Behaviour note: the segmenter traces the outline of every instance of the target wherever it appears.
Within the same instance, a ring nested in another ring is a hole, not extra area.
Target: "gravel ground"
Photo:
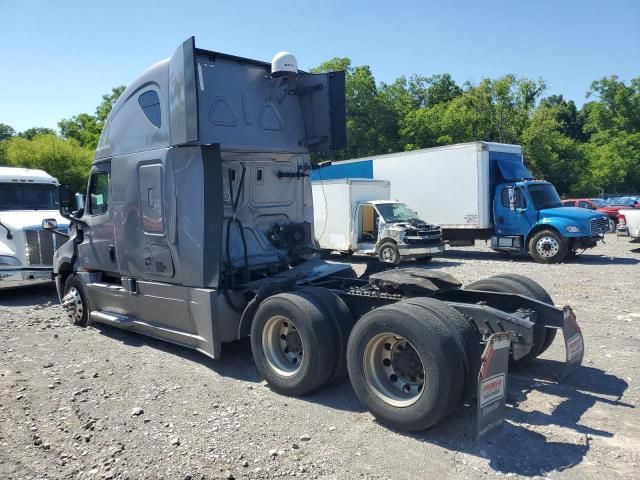
[[[548,266],[535,264],[523,257],[507,260],[483,246],[452,250],[427,266],[442,269],[466,283],[505,271],[531,276],[549,290],[557,304],[572,305],[585,335],[586,350],[584,366],[561,385],[550,380],[564,354],[559,341],[528,369],[511,375],[506,427],[500,435],[480,445],[474,443],[473,408],[464,407],[429,431],[408,435],[392,431],[378,424],[360,405],[347,380],[304,398],[288,398],[274,393],[264,384],[251,360],[249,344],[245,341],[225,346],[222,359],[215,362],[195,352],[105,326],[78,328],[67,324],[52,287],[0,293],[0,479],[51,478],[157,478],[178,479],[302,477],[352,479],[528,477],[591,479],[640,478],[640,417],[635,409],[639,402],[640,245],[612,237],[605,244],[567,264]]]

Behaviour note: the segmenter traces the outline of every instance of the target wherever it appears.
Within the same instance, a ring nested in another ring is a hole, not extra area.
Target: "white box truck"
[[[415,259],[429,260],[433,255],[444,252],[440,226],[426,223],[404,203],[390,200],[390,182],[382,180],[362,179],[340,179],[334,180],[312,182],[314,210],[314,227],[317,240],[321,249],[357,255],[378,257],[381,262],[397,264],[404,260]]]
[[[377,156],[341,162],[315,170],[311,178],[316,181],[343,178],[372,178],[391,181],[391,196],[416,208],[418,214],[441,226],[444,239],[453,245],[472,244],[476,239],[491,240],[491,247],[496,250],[517,253],[528,253],[539,263],[558,263],[578,250],[594,247],[608,229],[609,222],[605,214],[584,209],[564,207],[553,185],[548,182],[532,179],[532,175],[523,164],[522,146],[487,142],[467,143]]]

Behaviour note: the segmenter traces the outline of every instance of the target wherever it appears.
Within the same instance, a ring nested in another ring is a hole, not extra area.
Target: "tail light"
[[[623,214],[619,214],[618,219],[618,224],[619,226],[623,226],[626,225],[626,219],[624,215]]]

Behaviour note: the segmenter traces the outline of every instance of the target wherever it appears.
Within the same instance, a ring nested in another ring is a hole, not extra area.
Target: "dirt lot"
[[[214,362],[195,352],[104,326],[81,328],[68,325],[52,288],[0,292],[0,479],[51,478],[165,478],[169,479],[302,477],[307,478],[427,478],[532,477],[589,479],[640,478],[640,416],[636,408],[640,398],[640,245],[610,237],[607,244],[581,256],[570,264],[542,266],[523,258],[507,260],[483,247],[456,249],[427,267],[444,269],[466,283],[500,272],[528,274],[548,289],[558,304],[570,304],[577,314],[585,336],[586,350],[584,366],[561,385],[550,381],[564,353],[558,342],[528,369],[511,375],[507,425],[500,436],[480,446],[473,441],[473,408],[464,407],[436,427],[419,434],[405,435],[382,427],[361,407],[347,380],[304,398],[288,398],[275,394],[264,384],[251,360],[248,341],[225,346],[222,359]]]

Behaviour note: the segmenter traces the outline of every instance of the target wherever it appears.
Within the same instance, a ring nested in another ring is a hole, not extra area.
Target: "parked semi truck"
[[[609,227],[608,217],[602,213],[576,208],[564,208],[553,185],[548,182],[535,180],[523,163],[521,146],[484,142],[468,143],[371,157],[336,163],[315,171],[313,179],[358,178],[372,178],[391,181],[391,197],[413,206],[421,216],[441,225],[444,239],[455,245],[472,245],[475,240],[490,240],[492,250],[513,253],[528,253],[539,263],[557,263],[574,254],[577,250],[595,247]]]
[[[0,289],[34,285],[52,282],[54,250],[66,241],[62,233],[56,233],[55,229],[67,230],[68,222],[60,216],[58,209],[58,180],[41,170],[10,167],[0,167]],[[44,230],[43,223],[48,226],[55,230]]]
[[[403,260],[413,259],[430,260],[434,254],[442,253],[444,249],[439,226],[429,224],[422,220],[404,203],[390,200],[390,185],[388,181],[361,179],[340,179],[327,181],[319,180],[312,183],[314,220],[314,228],[319,247],[324,250],[356,255],[377,257],[383,263],[399,264]]]
[[[579,366],[583,357],[582,337],[571,307],[556,307],[544,289],[526,277],[502,275],[464,287],[451,275],[427,269],[393,269],[358,279],[348,264],[323,261],[315,256],[310,153],[346,146],[344,72],[311,74],[298,70],[294,56],[281,52],[269,63],[196,48],[191,37],[169,58],[149,68],[123,92],[106,121],[90,171],[85,209],[78,209],[67,186],[59,187],[61,211],[72,223],[68,241],[55,252],[55,276],[61,301],[74,325],[101,322],[195,349],[213,358],[221,357],[221,344],[249,336],[256,366],[274,391],[291,395],[304,395],[347,373],[359,400],[382,422],[402,430],[420,430],[434,424],[473,397],[478,397],[478,432],[486,433],[502,423],[509,355],[515,363],[538,357],[562,328],[567,353],[566,374]]]

